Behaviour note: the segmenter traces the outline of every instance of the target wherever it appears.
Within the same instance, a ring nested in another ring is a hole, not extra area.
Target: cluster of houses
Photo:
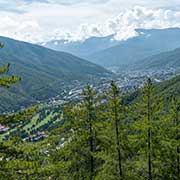
[[[4,126],[0,124],[0,133],[3,133],[9,130],[9,127]]]

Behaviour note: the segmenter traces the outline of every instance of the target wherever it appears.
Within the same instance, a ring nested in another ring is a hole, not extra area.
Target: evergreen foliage
[[[109,89],[100,95],[96,89],[88,85],[84,88],[79,102],[74,102],[64,105],[60,115],[62,120],[58,127],[50,131],[46,139],[39,142],[24,142],[21,137],[21,132],[17,131],[13,136],[9,135],[8,139],[1,140],[0,145],[0,179],[40,179],[44,180],[48,179],[67,180],[164,180],[179,180],[180,176],[180,153],[179,128],[180,103],[179,94],[175,94],[168,100],[158,91],[161,87],[153,85],[151,79],[148,79],[143,88],[138,93],[136,100],[131,101],[127,101],[127,95],[124,96],[114,81],[111,82]],[[3,115],[0,118],[0,123],[10,127],[16,125],[20,130],[23,121],[31,118],[37,107],[33,107],[22,112]]]
[[[5,74],[9,71],[10,65],[9,63],[7,64],[2,67],[0,67],[0,76],[1,74],[0,81],[0,86],[6,87],[10,87],[12,84],[16,83],[16,82],[21,80],[21,78],[16,76],[4,76],[4,74]],[[0,43],[0,48],[3,48],[4,46],[4,44],[2,43]]]

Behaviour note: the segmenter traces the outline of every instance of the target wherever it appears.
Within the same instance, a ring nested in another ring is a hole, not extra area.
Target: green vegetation
[[[150,69],[151,70],[165,69],[170,68],[175,68],[175,69],[179,67],[180,65],[180,50],[179,48],[172,51],[161,53],[147,58],[137,63],[135,68],[140,70],[141,69],[146,70]]]
[[[67,180],[180,180],[180,79],[180,75],[171,80],[155,85],[148,79],[143,88],[131,94],[123,95],[114,81],[111,82],[109,89],[101,93],[88,84],[83,90],[80,99],[76,102],[72,102],[62,105],[31,107],[15,113],[1,114],[0,119],[0,124],[10,129],[6,132],[1,134],[0,145],[0,180],[16,179],[33,180],[40,179],[44,180],[48,179]],[[7,64],[0,68],[0,85],[5,89],[18,82],[21,78],[7,74],[10,66]]]
[[[12,137],[7,141],[0,141],[0,179],[6,179],[6,178],[9,173],[10,168],[9,170],[7,159],[7,158],[11,158],[8,161],[11,160],[11,165],[13,165],[13,158],[19,156],[21,153],[19,149],[14,147],[14,146],[18,144],[19,140],[17,135],[16,135]],[[3,125],[11,127],[11,126],[15,125],[18,127],[20,127],[23,120],[27,120],[31,119],[33,114],[36,110],[36,107],[31,107],[33,108],[30,108],[20,112],[11,114],[5,114],[0,116],[0,124]],[[1,73],[0,82],[0,86],[8,88],[13,84],[20,80],[20,78],[15,76],[6,76],[4,75],[8,72],[10,65],[8,64],[0,68],[0,75]],[[3,44],[0,44],[0,47],[3,47]]]
[[[19,109],[19,107],[24,106],[30,105],[37,102],[37,100],[47,100],[47,99],[61,94],[65,90],[72,84],[74,80],[85,83],[89,80],[108,74],[111,75],[108,71],[101,67],[67,53],[54,51],[43,47],[2,37],[0,37],[0,41],[4,43],[5,45],[3,49],[1,49],[0,56],[0,66],[6,63],[10,63],[13,65],[9,73],[10,74],[15,74],[21,77],[22,79],[21,83],[16,84],[13,88],[9,89],[1,89],[1,93],[0,98],[1,103],[0,110],[1,112],[15,110]]]
[[[154,86],[149,78],[144,88],[140,90],[137,96],[129,96],[129,102],[127,96],[122,96],[115,82],[112,82],[109,90],[99,97],[97,91],[88,85],[82,92],[82,100],[77,103],[69,103],[63,106],[52,109],[48,109],[49,107],[44,106],[33,116],[32,120],[29,124],[25,121],[20,127],[28,132],[29,135],[40,132],[42,126],[49,122],[45,129],[56,122],[57,124],[51,128],[47,129],[48,137],[41,141],[37,142],[29,142],[29,138],[24,141],[20,141],[24,132],[16,129],[16,133],[10,133],[7,140],[1,141],[6,148],[7,144],[14,149],[8,149],[12,152],[7,154],[1,163],[1,174],[2,179],[46,179],[79,180],[83,179],[92,180],[146,180],[162,180],[166,179],[171,180],[178,180],[180,176],[180,142],[179,140],[180,94],[176,88],[179,87],[180,77],[176,78]],[[168,92],[172,96],[167,96],[164,92]]]
[[[2,139],[8,139],[15,134],[19,133],[21,136],[21,138],[25,139],[32,135],[34,135],[39,132],[48,132],[51,128],[55,128],[56,127],[60,124],[62,123],[61,109],[62,109],[59,105],[58,109],[57,107],[47,107],[44,105],[45,106],[38,107],[35,114],[34,113],[30,120],[29,118],[28,120],[24,119],[23,123],[21,123],[20,127],[18,126],[12,126],[9,131],[1,134],[0,137]]]
[[[12,76],[6,76],[8,77],[3,76],[1,77],[0,78],[0,86],[4,87],[8,87],[7,88],[11,86],[13,84],[22,79],[18,78],[20,77]],[[0,68],[0,74],[2,75],[6,74],[9,70],[10,65],[8,62],[8,64],[3,66],[3,67]],[[3,48],[4,46],[4,44],[0,43],[0,48]]]

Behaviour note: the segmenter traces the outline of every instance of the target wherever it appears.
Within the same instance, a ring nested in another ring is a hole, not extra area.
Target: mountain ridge
[[[48,42],[44,43],[38,43],[40,44],[45,46],[45,47],[59,51],[64,51],[75,55],[83,58],[87,58],[88,56],[89,55],[99,51],[113,46],[119,44],[119,42],[113,39],[114,37],[114,35],[108,35],[110,36],[100,37],[91,37],[83,41],[77,41],[71,42],[64,40],[52,40]]]
[[[135,68],[135,64],[133,65],[135,69],[148,70],[152,70],[169,69],[171,68],[178,69],[180,68],[180,48],[176,48],[175,50],[159,53],[159,54],[151,56],[142,60],[137,63]]]
[[[85,60],[64,52],[60,52],[49,49],[36,45],[25,42],[15,40],[1,36],[0,41],[5,44],[4,48],[0,49],[0,66],[10,62],[11,66],[9,74],[14,74],[22,77],[22,81],[9,90],[10,89],[1,88],[1,94],[5,94],[0,96],[1,102],[4,103],[1,110],[9,110],[13,106],[17,108],[18,107],[28,104],[37,100],[44,100],[59,94],[71,81],[86,82],[94,78],[110,75],[111,73],[100,66],[94,64]],[[16,106],[15,99],[17,99],[17,104]],[[5,96],[6,93],[9,96]]]
[[[169,28],[165,29],[136,29],[136,30],[139,34],[139,36],[134,37],[127,40],[116,46],[114,46],[94,54],[90,55],[87,59],[92,62],[96,63],[105,67],[119,66],[126,65],[133,63],[146,58],[150,56],[158,54],[162,52],[170,51],[180,47],[180,35],[180,28]]]
[[[45,46],[59,51],[62,50],[76,55],[84,58],[93,63],[98,64],[107,68],[117,66],[127,65],[157,54],[175,49],[180,47],[180,32],[180,28],[168,28],[164,29],[135,29],[138,34],[138,36],[133,37],[123,41],[118,41],[114,39],[114,35],[111,35],[103,37],[92,37],[81,42],[68,42],[64,40],[55,40],[48,42]]]

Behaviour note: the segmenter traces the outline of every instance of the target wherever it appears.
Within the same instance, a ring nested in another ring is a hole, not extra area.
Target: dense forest
[[[133,93],[123,94],[113,80],[110,86],[105,92],[100,94],[96,89],[89,85],[84,88],[79,102],[70,102],[64,105],[61,116],[63,120],[59,126],[52,129],[44,140],[37,142],[30,142],[30,140],[23,141],[19,131],[5,139],[0,139],[0,179],[30,179],[34,180],[38,179],[77,180],[142,180],[146,179],[151,180],[180,180],[180,97],[178,91],[178,86],[174,86],[173,92],[171,88],[167,94],[161,93],[171,83],[176,84],[176,78],[161,85],[155,85],[149,77],[142,89],[138,89]],[[8,114],[1,114],[0,119],[0,124],[11,128],[15,126],[19,129],[24,121],[30,121],[32,117],[38,110],[38,105],[16,113]],[[21,80],[18,76],[5,76],[11,66],[9,64],[0,68],[0,85],[4,88],[10,88],[11,85]]]

